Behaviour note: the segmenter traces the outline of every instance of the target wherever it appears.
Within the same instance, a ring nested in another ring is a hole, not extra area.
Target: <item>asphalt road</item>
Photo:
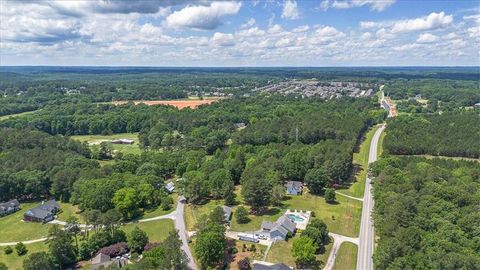
[[[184,215],[185,199],[182,195],[179,199],[175,213],[175,226],[178,231],[179,236],[182,242],[182,249],[186,254],[188,258],[189,262],[188,264],[190,269],[194,270],[198,269],[193,258],[192,254],[188,245],[187,237],[187,233],[184,220]]]
[[[374,250],[374,226],[372,217],[372,213],[374,202],[372,193],[371,180],[367,175],[364,195],[363,202],[361,223],[360,230],[358,251],[357,258],[357,270],[373,270],[373,260],[372,258]],[[384,125],[378,129],[377,129],[373,137],[369,152],[369,157],[368,162],[369,164],[377,160],[377,150],[379,139],[381,134],[385,128],[385,125]]]

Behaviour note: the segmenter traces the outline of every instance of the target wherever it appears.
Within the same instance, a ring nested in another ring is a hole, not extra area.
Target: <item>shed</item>
[[[168,182],[168,183],[164,185],[166,186],[164,186],[167,191],[169,192],[173,192],[175,188],[175,186],[173,182]]]
[[[227,222],[229,222],[232,215],[232,208],[227,206],[222,206],[222,207],[224,214],[224,220]]]

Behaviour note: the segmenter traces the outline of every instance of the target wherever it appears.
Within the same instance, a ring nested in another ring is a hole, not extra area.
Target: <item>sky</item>
[[[133,66],[361,66],[480,66],[480,2],[476,0],[417,0],[280,0],[252,1],[126,0],[53,0],[49,1],[35,0],[10,1],[0,0],[0,65]]]

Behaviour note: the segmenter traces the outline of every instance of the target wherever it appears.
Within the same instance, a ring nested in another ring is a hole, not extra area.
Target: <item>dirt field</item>
[[[176,107],[179,109],[187,108],[188,107],[193,109],[198,107],[198,106],[206,104],[210,104],[219,100],[220,99],[207,99],[201,100],[189,99],[187,100],[165,100],[143,101],[134,101],[133,100],[134,104],[138,104],[142,103],[148,105],[171,105]],[[114,101],[113,104],[118,105],[125,104],[129,102],[130,101]]]

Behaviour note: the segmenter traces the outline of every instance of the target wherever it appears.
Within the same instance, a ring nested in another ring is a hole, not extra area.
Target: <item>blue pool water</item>
[[[289,214],[288,216],[289,218],[295,220],[293,221],[299,222],[304,221],[304,218],[301,217],[294,214]]]

